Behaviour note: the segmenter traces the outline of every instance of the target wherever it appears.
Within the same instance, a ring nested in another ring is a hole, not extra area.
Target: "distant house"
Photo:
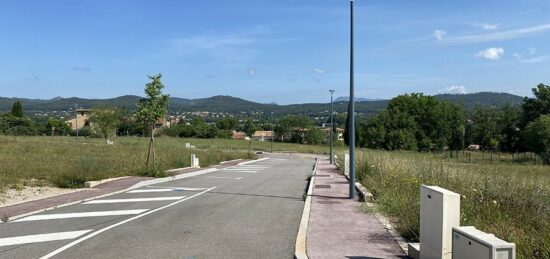
[[[273,132],[271,131],[257,131],[253,134],[252,138],[253,140],[260,141],[271,141],[273,138]]]
[[[246,134],[243,132],[232,131],[232,139],[244,140],[247,139]]]
[[[77,109],[76,112],[77,113],[76,118],[71,119],[66,121],[67,125],[73,130],[80,129],[84,127],[90,127],[91,125],[90,119],[91,109]]]

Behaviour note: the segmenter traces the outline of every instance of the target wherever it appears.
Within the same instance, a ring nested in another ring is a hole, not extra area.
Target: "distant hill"
[[[467,109],[472,108],[476,106],[493,107],[497,107],[502,106],[508,103],[512,105],[521,105],[523,102],[523,97],[506,93],[484,92],[478,92],[480,93],[460,94],[441,94],[434,96],[440,100],[445,100],[456,103],[462,104]]]
[[[354,98],[356,102],[371,101],[380,101],[384,99],[373,98],[375,99],[364,98],[360,97],[356,97]],[[350,100],[349,96],[340,96],[333,100],[336,102],[346,102]]]
[[[311,103],[286,105],[268,104],[263,104],[229,96],[212,96],[214,97],[195,99],[189,99],[173,97],[170,98],[169,109],[170,113],[181,112],[206,111],[213,112],[222,112],[234,114],[247,113],[255,113],[262,112],[268,114],[272,112],[279,114],[298,114],[317,115],[329,112],[330,107],[329,103]],[[5,112],[10,110],[13,103],[17,100],[21,101],[26,112],[39,112],[68,111],[72,109],[77,105],[81,108],[92,108],[100,106],[114,106],[125,109],[134,110],[138,101],[142,97],[131,95],[127,95],[114,98],[106,99],[86,99],[74,97],[68,98],[57,97],[49,100],[10,98],[0,97],[0,112]],[[464,105],[467,109],[477,106],[494,107],[503,105],[507,103],[514,105],[519,105],[524,101],[522,97],[505,93],[500,93],[480,92],[482,93],[464,94],[447,94],[435,95],[435,97],[441,100],[446,100]],[[389,100],[356,101],[356,112],[364,114],[375,114],[385,109]],[[342,113],[347,111],[347,97],[345,101],[334,101],[334,108],[336,112]]]

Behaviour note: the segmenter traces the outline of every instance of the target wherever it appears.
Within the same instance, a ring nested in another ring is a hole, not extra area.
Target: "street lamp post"
[[[75,104],[75,116],[76,114],[75,121],[76,134],[77,140],[79,135],[78,120],[78,106],[79,105]]]
[[[330,153],[329,151],[330,156],[329,161],[330,159],[330,164],[333,164],[333,133],[334,129],[333,114],[333,93],[336,91],[332,90],[329,90],[329,91],[331,95],[331,104],[330,123],[330,136],[329,134],[330,141],[329,139],[330,147]]]
[[[349,198],[352,199],[355,197],[355,110],[354,87],[354,56],[353,52],[354,48],[353,45],[354,41],[353,34],[353,0],[350,0],[350,79],[349,120],[349,170],[350,168],[349,177],[350,177],[349,184]]]
[[[274,112],[271,112],[271,153],[273,153],[273,141],[274,135],[273,116]]]

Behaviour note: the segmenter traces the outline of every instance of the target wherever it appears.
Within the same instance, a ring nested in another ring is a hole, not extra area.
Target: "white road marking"
[[[196,194],[184,199],[179,200],[159,208],[152,210],[117,223],[106,227],[90,234],[80,238],[60,248],[59,248],[44,256],[40,259],[47,259],[52,257],[84,241],[111,229],[134,220],[162,210],[172,206],[190,199],[205,193],[216,188],[217,187],[213,187]]]
[[[208,176],[205,178],[213,178],[218,179],[216,178],[225,179],[223,178],[227,179],[234,178],[232,177],[228,177],[214,176]]]
[[[25,244],[32,243],[52,241],[71,239],[74,239],[93,230],[80,230],[82,231],[59,232],[55,233],[41,234],[21,236],[4,238],[0,238],[0,247],[5,246]]]
[[[126,192],[129,193],[142,193],[159,192],[166,192],[181,191],[185,191],[181,189],[164,188],[160,188],[162,189],[139,189]]]
[[[240,171],[233,170],[229,172],[234,172],[238,173],[242,172],[243,173],[256,173],[260,171],[243,170],[238,170]]]
[[[124,203],[137,202],[158,201],[179,200],[184,198],[187,196],[175,196],[171,197],[163,197],[143,198],[138,198],[118,199],[114,199],[98,200],[94,200],[83,203],[84,204],[97,204],[118,203]]]
[[[224,169],[224,171],[263,171],[260,169],[256,169],[240,168],[235,168],[233,169]]]
[[[133,215],[142,213],[148,210],[144,209],[139,209],[137,210],[125,210],[103,211],[87,212],[71,213],[55,214],[39,215],[31,216],[13,221],[13,222],[34,221],[42,220],[61,219],[73,218],[94,217],[106,216],[129,215]]]
[[[243,178],[244,177],[240,177],[236,178],[236,180],[239,180]]]
[[[179,187],[161,186],[146,186],[144,187],[151,188],[162,188],[178,190],[189,191],[201,191],[209,189],[210,188],[195,188]]]

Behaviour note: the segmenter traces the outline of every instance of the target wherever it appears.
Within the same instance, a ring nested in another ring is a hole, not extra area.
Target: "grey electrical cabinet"
[[[461,227],[452,227],[452,234],[453,238],[452,243],[452,259],[515,259],[515,244],[507,242],[498,238],[493,235],[481,231],[472,226],[465,226]]]

